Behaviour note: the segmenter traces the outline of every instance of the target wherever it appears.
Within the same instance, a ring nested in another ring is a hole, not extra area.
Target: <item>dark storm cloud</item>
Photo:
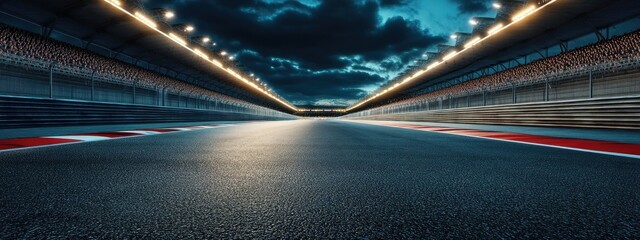
[[[378,75],[365,71],[368,67],[353,65],[369,62],[381,63],[391,56],[398,56],[406,63],[419,56],[427,47],[445,40],[442,36],[433,36],[417,22],[398,17],[393,17],[382,23],[379,13],[381,5],[387,6],[403,4],[404,0],[359,1],[329,0],[322,1],[316,6],[309,6],[297,1],[238,0],[228,1],[205,1],[183,0],[181,1],[149,1],[145,4],[149,7],[164,6],[174,8],[180,21],[194,23],[200,30],[198,34],[209,33],[225,50],[237,54],[239,61],[249,69],[270,82],[278,92],[289,100],[298,102],[303,101],[313,102],[321,98],[358,99],[362,93],[358,88],[386,81],[385,68]],[[395,70],[403,63],[391,64],[387,63],[380,66],[391,66]],[[260,54],[248,54],[242,50],[254,51]],[[278,62],[272,59],[287,60]]]
[[[407,0],[380,0],[379,2],[381,7],[390,7],[401,6],[407,4]]]
[[[258,73],[267,73],[269,86],[286,98],[295,103],[303,105],[312,104],[321,99],[357,99],[365,95],[365,91],[358,89],[358,87],[365,86],[373,83],[386,81],[381,76],[364,72],[368,68],[354,69],[350,71],[332,70],[311,72],[307,69],[300,68],[298,62],[277,58],[269,58],[253,52],[245,52],[239,55],[240,62],[251,62],[251,70]]]
[[[481,13],[489,11],[489,6],[491,2],[492,1],[482,0],[449,0],[454,3],[458,6],[458,10],[462,13],[470,14],[471,13]]]

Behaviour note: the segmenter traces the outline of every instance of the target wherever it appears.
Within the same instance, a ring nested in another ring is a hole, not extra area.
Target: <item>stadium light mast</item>
[[[475,17],[470,20],[474,22],[473,27],[472,33],[475,34],[479,34],[477,33],[484,34],[496,21],[496,19],[492,18],[484,17]]]
[[[175,24],[171,27],[177,31],[181,32],[183,34],[189,34],[195,31],[195,27],[193,25],[187,24]]]
[[[524,7],[527,2],[526,0],[500,0],[498,3],[500,4],[500,8],[496,8],[497,12],[496,17],[497,21],[504,22],[509,22],[514,14]]]
[[[175,16],[175,15],[172,11],[168,11],[167,9],[163,15],[164,19],[169,20],[174,18]]]
[[[454,46],[457,48],[461,48],[464,44],[471,36],[471,34],[469,33],[460,32],[456,32],[454,33],[453,33],[451,38],[454,40],[455,44]]]
[[[428,61],[431,62],[433,60],[438,58],[439,54],[440,53],[436,52],[428,51],[423,54],[423,58]]]
[[[454,46],[443,44],[438,44],[437,46],[437,50],[439,54],[444,54],[455,48]]]
[[[191,38],[192,41],[200,44],[205,47],[211,43],[211,38],[207,36],[196,36]]]
[[[164,8],[154,8],[149,11],[152,17],[157,20],[166,22],[173,19],[175,17],[175,13],[172,11],[168,9]]]

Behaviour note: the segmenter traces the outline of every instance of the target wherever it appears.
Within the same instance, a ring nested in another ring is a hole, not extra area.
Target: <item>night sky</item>
[[[148,0],[144,3],[146,8],[163,7],[174,10],[177,16],[170,23],[192,23],[196,28],[194,35],[206,35],[211,37],[220,49],[233,54],[240,63],[267,83],[269,87],[288,100],[297,105],[317,105],[348,106],[396,76],[428,50],[434,50],[436,44],[450,43],[449,34],[458,31],[470,32],[469,19],[474,16],[496,16],[489,0],[253,0],[176,0]]]

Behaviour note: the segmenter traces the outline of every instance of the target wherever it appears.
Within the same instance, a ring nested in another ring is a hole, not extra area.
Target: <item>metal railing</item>
[[[395,113],[364,116],[350,116],[349,119],[392,121],[448,122],[453,123],[488,124],[536,126],[569,127],[595,128],[640,129],[640,97],[630,97],[600,98],[591,99],[515,104],[437,110],[414,112]]]
[[[279,120],[294,119],[292,117],[258,115],[251,113],[209,110],[205,109],[198,109],[125,104],[92,102],[72,100],[60,100],[45,98],[21,97],[12,97],[0,96],[0,129],[63,126],[94,125],[141,123],[220,121],[272,120]]]
[[[89,101],[94,102],[115,103],[197,109],[203,109],[230,112],[247,113],[268,116],[279,116],[283,117],[291,115],[267,108],[240,101],[235,101],[230,98],[213,93],[209,94],[198,92],[180,90],[169,87],[160,87],[141,81],[121,77],[116,75],[101,73],[90,69],[60,65],[55,63],[6,53],[0,53],[0,95]]]

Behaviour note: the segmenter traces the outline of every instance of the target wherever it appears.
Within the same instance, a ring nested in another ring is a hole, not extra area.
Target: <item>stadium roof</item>
[[[516,59],[524,55],[546,47],[590,33],[594,33],[599,29],[640,15],[640,1],[616,0],[559,0],[555,1],[547,0],[545,2],[552,2],[539,11],[534,13],[503,30],[483,40],[474,46],[463,50],[459,49],[459,54],[447,60],[442,61],[439,65],[417,76],[412,80],[398,86],[386,94],[382,94],[378,97],[366,102],[361,101],[348,109],[354,111],[398,96],[407,95],[417,89],[445,81],[467,72],[471,72],[479,69],[512,59]],[[371,95],[364,99],[371,99]],[[406,79],[407,75],[399,80]],[[393,86],[393,83],[386,86]]]
[[[108,1],[96,0],[23,0],[19,1],[0,1],[0,7],[3,18],[12,18],[39,25],[45,35],[52,29],[83,41],[77,45],[104,54],[126,55],[172,71],[200,86],[207,86],[227,95],[284,111],[289,112],[295,109],[285,100],[270,92],[262,93],[260,89],[243,82],[237,77],[227,71],[228,66],[233,65],[219,60],[224,66],[224,69],[212,65],[210,61],[205,61],[191,51],[182,47],[171,39],[147,26],[142,22],[125,13],[114,8]],[[206,52],[207,48],[202,46],[202,52]],[[242,74],[232,66],[235,73]],[[129,62],[141,66],[145,66],[136,62]],[[11,23],[11,19],[3,19],[7,22]],[[106,49],[110,49],[110,53],[104,53]],[[206,57],[214,57],[209,52]],[[18,26],[24,28],[29,26]]]

